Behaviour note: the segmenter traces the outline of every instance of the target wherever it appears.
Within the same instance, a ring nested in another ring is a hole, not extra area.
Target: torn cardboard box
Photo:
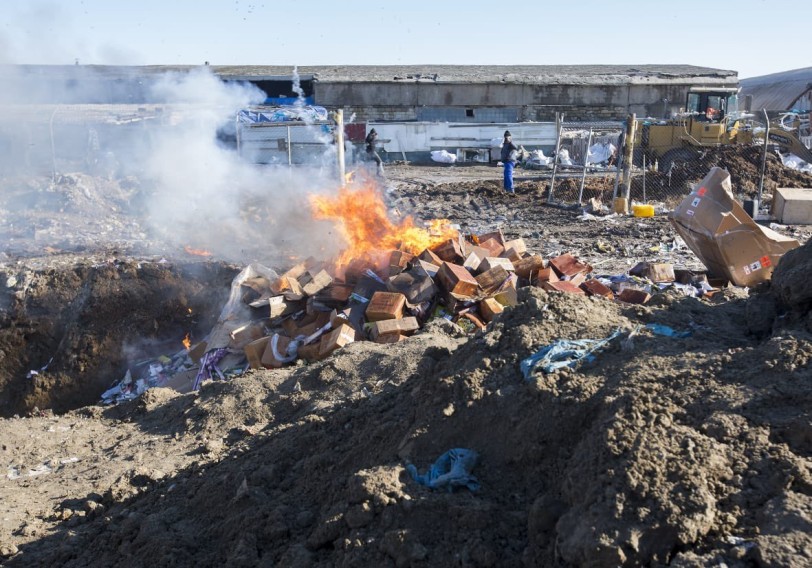
[[[726,277],[737,286],[753,286],[770,279],[773,271],[781,256],[789,250],[801,246],[797,240],[781,235],[756,223],[732,197],[729,172],[715,166],[696,188],[679,205],[669,216],[669,220],[686,243],[705,265],[712,275]]]

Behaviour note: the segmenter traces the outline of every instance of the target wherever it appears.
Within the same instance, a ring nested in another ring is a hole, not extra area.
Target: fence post
[[[766,170],[767,149],[769,137],[770,123],[768,114],[765,108],[763,110],[765,121],[764,148],[763,149],[761,169],[760,179],[757,198],[753,213],[754,217],[758,214],[758,210],[760,207],[762,195],[764,179]]]
[[[588,141],[584,158],[584,163],[578,201],[579,206],[582,204],[582,200],[588,163],[589,151],[591,146],[593,135],[593,129],[591,126],[589,133]]]
[[[344,136],[344,130],[343,109],[337,109],[334,116],[336,124],[336,144],[340,187],[342,187],[346,184],[345,173]]]
[[[625,162],[624,159],[625,145],[626,131],[620,133],[621,134],[618,141],[617,154],[616,173],[613,191],[613,202],[618,196],[618,191],[621,172]]]
[[[557,132],[555,152],[553,170],[550,183],[550,188],[548,196],[548,203],[552,203],[553,199],[553,193],[555,180],[559,159],[559,155],[561,136],[563,125],[563,115],[556,112],[556,128]]]
[[[291,135],[290,126],[286,126],[287,143],[288,165],[291,166],[292,164],[292,156],[291,139]]]

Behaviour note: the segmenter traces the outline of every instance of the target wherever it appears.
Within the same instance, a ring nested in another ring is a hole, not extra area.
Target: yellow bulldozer
[[[782,154],[792,153],[812,164],[812,151],[801,142],[801,136],[810,135],[809,113],[784,112],[767,119],[759,114],[738,111],[738,88],[691,88],[687,95],[685,108],[669,119],[653,119],[637,120],[634,133],[635,164],[640,166],[644,155],[648,164],[657,164],[660,172],[668,172],[674,162],[686,162],[696,159],[704,148],[741,144],[750,145],[764,139],[764,133],[768,133],[769,144],[777,145]]]

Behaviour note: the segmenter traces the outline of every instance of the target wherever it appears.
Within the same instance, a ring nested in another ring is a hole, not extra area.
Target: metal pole
[[[554,184],[558,166],[561,135],[563,127],[563,114],[556,113],[556,124],[557,134],[555,152],[553,170],[550,183],[550,187],[548,197],[548,203],[553,202],[553,194]]]
[[[579,206],[582,202],[583,192],[584,191],[585,181],[587,170],[589,155],[589,151],[591,146],[593,135],[593,129],[590,127],[588,141],[584,158],[584,165],[580,187],[578,202]]]
[[[646,158],[645,153],[643,153],[642,160],[643,173],[642,186],[643,203],[647,203],[646,196]]]
[[[627,129],[628,133],[626,141],[626,152],[624,163],[624,181],[625,187],[623,192],[623,196],[627,201],[627,208],[630,195],[632,176],[634,141],[636,133],[636,115],[634,113],[630,115]]]
[[[623,149],[624,149],[626,133],[625,131],[620,134],[618,141],[617,151],[616,174],[613,191],[613,200],[617,198],[621,171],[624,163],[623,156]]]
[[[764,180],[766,169],[767,149],[769,137],[770,124],[768,115],[766,109],[763,109],[765,120],[764,149],[763,149],[761,169],[760,179],[758,191],[757,201],[754,208],[753,214],[754,218],[756,216],[761,203]]]
[[[343,109],[335,110],[336,133],[337,155],[339,180],[340,186],[344,186],[346,182],[345,175],[345,162],[344,139]]]
[[[291,166],[292,164],[292,156],[291,139],[291,135],[290,126],[286,126],[287,138],[287,147],[288,161],[288,165]]]

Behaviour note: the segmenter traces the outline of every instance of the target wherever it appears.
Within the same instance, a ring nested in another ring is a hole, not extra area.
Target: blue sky
[[[318,0],[307,2],[248,0],[72,0],[68,1],[0,0],[0,63],[92,64],[244,64],[248,65],[507,64],[691,64],[738,71],[741,78],[812,66],[809,39],[812,35],[812,1],[789,4],[761,0],[715,1],[682,0],[677,2],[579,1],[486,2],[478,0],[389,2]]]

